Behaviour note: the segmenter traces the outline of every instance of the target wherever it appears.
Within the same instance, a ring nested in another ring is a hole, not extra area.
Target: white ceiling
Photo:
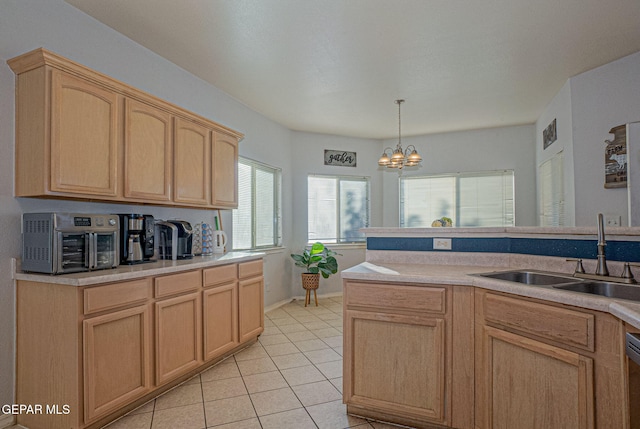
[[[530,123],[534,122],[568,78],[640,50],[640,0],[628,0],[222,0],[66,0],[73,5],[130,38],[236,98],[254,110],[294,130],[373,138],[397,137],[397,98],[407,99],[402,106],[402,136]]]

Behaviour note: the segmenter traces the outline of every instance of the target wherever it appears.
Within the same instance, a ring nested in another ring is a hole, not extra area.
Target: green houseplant
[[[313,290],[315,299],[316,306],[318,305],[316,291],[319,285],[319,278],[321,274],[325,278],[338,272],[338,263],[335,256],[339,254],[329,249],[322,243],[317,242],[305,249],[301,254],[291,254],[291,257],[294,261],[296,266],[305,268],[306,272],[302,273],[302,279],[303,287],[306,291],[305,306],[310,303],[310,291]]]

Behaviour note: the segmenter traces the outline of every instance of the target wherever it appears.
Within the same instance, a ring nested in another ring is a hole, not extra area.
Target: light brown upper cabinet
[[[133,100],[127,99],[125,103],[124,166],[124,197],[150,201],[162,201],[167,202],[171,201],[172,167],[172,118],[170,114],[153,106]]]
[[[223,133],[214,133],[214,142],[212,154],[212,205],[216,207],[227,208],[237,208],[238,202],[237,198],[238,144],[238,139]]]
[[[37,49],[7,61],[16,75],[16,123],[15,196],[82,199],[201,208],[237,208],[237,153],[242,134],[43,49]]]
[[[210,168],[211,134],[208,129],[195,123],[176,118],[175,125],[174,175],[175,191],[174,198],[175,202],[207,206],[208,204]]]

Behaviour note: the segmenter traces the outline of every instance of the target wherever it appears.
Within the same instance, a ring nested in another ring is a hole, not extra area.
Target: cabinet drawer
[[[533,335],[590,351],[594,351],[594,315],[576,310],[527,301],[526,300],[487,293],[484,299],[484,317],[487,322]]]
[[[91,287],[84,289],[84,314],[86,315],[127,305],[146,301],[150,296],[150,290],[151,278],[146,278],[138,280],[95,287]]]
[[[242,279],[255,276],[261,276],[263,273],[263,259],[258,260],[240,263],[238,265],[238,277]]]
[[[198,270],[160,277],[155,278],[155,298],[163,297],[196,290],[202,285],[202,272]]]
[[[205,287],[221,284],[236,280],[237,276],[237,264],[230,264],[226,265],[214,267],[203,270],[203,283]]]
[[[446,288],[442,287],[429,287],[401,285],[393,285],[353,282],[346,282],[346,301],[348,306],[361,306],[399,310],[425,311],[435,313],[444,314],[446,310]]]

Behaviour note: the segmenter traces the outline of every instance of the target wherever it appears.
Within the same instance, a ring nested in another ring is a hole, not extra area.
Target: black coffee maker
[[[154,219],[152,215],[134,214],[119,214],[120,222],[120,256],[121,264],[135,264],[150,261],[154,254]]]

